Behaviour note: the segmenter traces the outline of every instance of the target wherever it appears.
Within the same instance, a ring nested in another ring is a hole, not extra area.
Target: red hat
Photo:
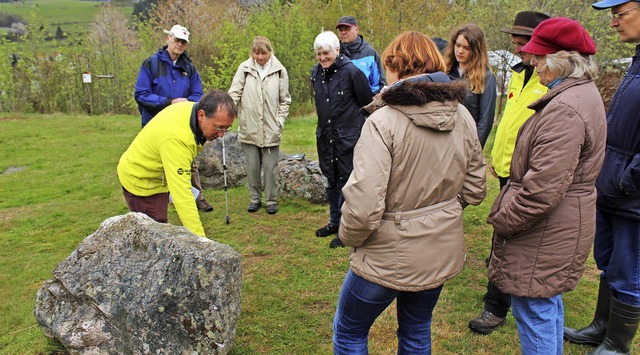
[[[535,55],[545,55],[557,52],[562,50],[569,51],[576,51],[583,55],[592,55],[596,53],[596,45],[585,29],[576,21],[568,18],[560,17],[556,17],[545,20],[538,25],[533,32],[531,40],[520,50],[523,52]]]

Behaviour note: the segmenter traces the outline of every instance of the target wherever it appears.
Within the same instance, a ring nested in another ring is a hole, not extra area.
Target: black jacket
[[[496,92],[497,84],[495,76],[487,67],[485,78],[485,87],[483,93],[475,93],[469,89],[467,96],[463,102],[463,104],[470,112],[476,123],[478,135],[478,137],[483,148],[491,132],[494,120],[496,101]],[[448,74],[452,80],[457,80],[464,79],[464,77],[460,78],[456,64]]]
[[[353,168],[353,149],[360,136],[360,132],[365,120],[361,108],[371,102],[372,95],[367,78],[345,55],[339,54],[334,64],[326,70],[318,64],[313,67],[311,75],[318,121],[316,133],[317,145],[320,167],[323,173],[327,177],[329,186],[335,186],[337,180],[346,182]]]

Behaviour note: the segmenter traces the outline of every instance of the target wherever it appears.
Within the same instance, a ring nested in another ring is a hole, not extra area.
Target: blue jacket
[[[378,93],[386,84],[386,80],[380,58],[375,49],[360,35],[351,43],[341,43],[340,52],[350,59],[352,63],[364,73],[368,80],[372,93]]]
[[[640,45],[638,45],[632,62],[614,96],[607,112],[607,143],[604,163],[596,183],[598,194],[597,207],[620,216],[640,221],[640,65]]]
[[[353,150],[360,136],[362,127],[365,121],[365,117],[361,108],[370,103],[373,95],[363,73],[355,67],[345,55],[339,54],[334,64],[327,69],[323,69],[318,63],[312,68],[311,79],[314,91],[315,104],[318,118],[318,125],[316,131],[317,147],[320,167],[322,172],[327,178],[330,187],[335,185],[337,181],[346,182],[353,169]]]
[[[200,76],[191,62],[186,52],[181,55],[174,65],[166,49],[166,45],[155,54],[145,60],[141,66],[135,88],[134,96],[142,116],[142,128],[158,113],[163,109],[171,104],[172,99],[183,97],[192,102],[198,102],[203,94],[202,86]],[[158,72],[157,74],[152,73],[152,64],[154,55],[158,58],[157,62]]]

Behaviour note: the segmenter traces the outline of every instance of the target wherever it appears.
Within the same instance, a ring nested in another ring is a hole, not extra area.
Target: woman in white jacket
[[[248,212],[257,212],[262,205],[262,196],[263,186],[260,174],[264,175],[264,188],[267,214],[274,214],[278,212],[277,198],[278,194],[278,170],[277,170],[282,129],[290,107],[291,101],[287,71],[273,53],[272,46],[268,38],[258,35],[253,41],[250,58],[240,64],[228,92],[238,107],[238,139],[241,144],[245,158],[248,180],[248,187],[251,199],[248,208]]]

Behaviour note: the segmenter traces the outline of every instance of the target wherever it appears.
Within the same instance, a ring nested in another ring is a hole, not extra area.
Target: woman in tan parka
[[[461,81],[451,82],[444,70],[444,61],[433,41],[420,32],[404,32],[395,39],[381,55],[389,86],[370,104],[379,108],[366,121],[355,149],[352,174],[343,189],[344,199],[339,237],[345,245],[350,247],[350,267],[340,293],[333,327],[334,354],[367,354],[367,334],[375,319],[397,298],[398,322],[398,353],[430,354],[431,346],[430,326],[432,313],[444,282],[459,274],[464,264],[463,209],[467,204],[478,205],[485,196],[485,165],[473,118],[461,103],[467,93],[467,84]]]
[[[248,212],[256,212],[262,205],[262,195],[263,187],[261,175],[264,175],[264,188],[267,213],[274,214],[278,212],[277,198],[278,194],[278,170],[279,148],[282,131],[291,103],[291,98],[289,94],[289,83],[287,71],[273,53],[272,46],[269,40],[262,36],[257,36],[253,41],[250,58],[240,64],[228,92],[238,107],[238,139],[241,144],[245,158],[248,181],[248,187],[251,199],[248,208]]]

